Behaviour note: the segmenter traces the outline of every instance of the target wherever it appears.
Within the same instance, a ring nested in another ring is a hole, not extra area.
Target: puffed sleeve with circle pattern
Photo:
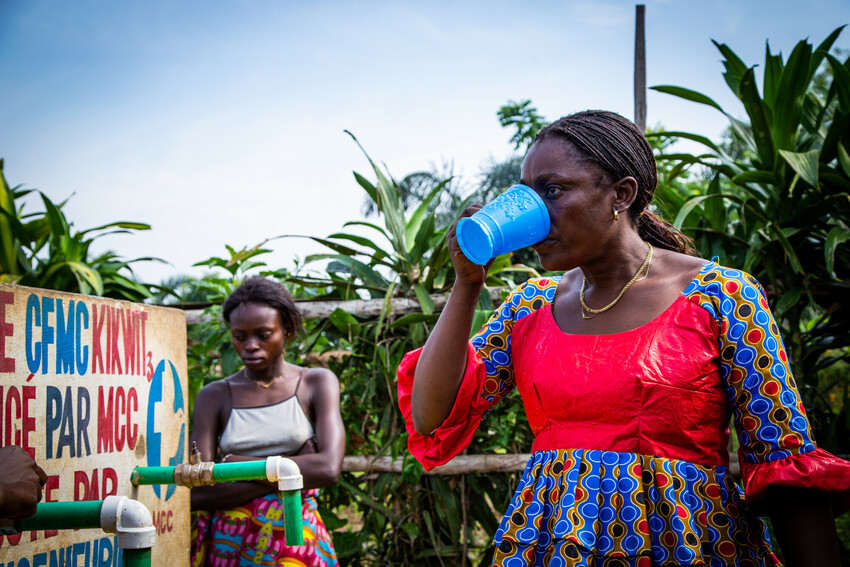
[[[850,506],[850,463],[817,447],[790,366],[777,324],[769,308],[763,289],[757,280],[748,273],[718,266],[712,263],[707,266],[685,291],[685,295],[711,312],[720,328],[719,340],[721,373],[733,411],[735,425],[740,443],[739,456],[747,501],[753,503],[761,499],[770,485],[804,487],[832,493],[839,509]]]

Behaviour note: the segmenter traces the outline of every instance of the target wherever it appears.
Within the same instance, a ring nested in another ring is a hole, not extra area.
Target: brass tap
[[[191,487],[209,485],[215,484],[213,477],[214,462],[203,462],[201,453],[198,449],[195,441],[193,441],[188,463],[182,463],[175,466],[173,478],[176,485]]]

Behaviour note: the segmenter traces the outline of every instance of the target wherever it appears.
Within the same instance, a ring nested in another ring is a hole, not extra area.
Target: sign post
[[[172,486],[133,486],[129,477],[136,466],[174,466],[185,461],[188,432],[186,337],[185,315],[179,310],[109,299],[0,284],[0,446],[18,445],[28,452],[49,475],[44,492],[46,502],[102,500],[111,495],[127,496],[144,504],[150,511],[157,529],[157,544],[152,550],[153,565],[180,564],[174,558],[189,557],[189,491]],[[34,531],[0,538],[0,562],[5,567],[31,567],[57,565],[101,567],[120,565],[120,551],[113,536],[90,530]]]

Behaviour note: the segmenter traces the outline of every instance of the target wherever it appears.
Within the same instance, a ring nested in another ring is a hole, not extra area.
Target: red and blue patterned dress
[[[760,285],[750,274],[708,263],[671,306],[652,321],[633,330],[607,335],[578,335],[562,332],[553,318],[552,303],[560,277],[533,279],[515,289],[470,343],[465,374],[450,416],[429,437],[415,433],[410,417],[413,375],[420,350],[407,354],[399,369],[399,403],[407,422],[410,452],[428,469],[447,462],[467,447],[484,415],[515,387],[519,390],[535,438],[532,455],[494,539],[494,564],[507,567],[698,565],[772,566],[780,563],[772,552],[765,524],[752,512],[770,484],[806,487],[832,492],[837,506],[850,506],[850,464],[816,447],[777,328]],[[732,417],[738,434],[744,490],[731,477],[727,450]]]

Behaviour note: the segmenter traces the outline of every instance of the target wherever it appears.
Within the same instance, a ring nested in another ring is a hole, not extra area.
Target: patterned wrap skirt
[[[316,490],[302,491],[302,511],[304,546],[285,546],[283,504],[278,494],[270,494],[233,509],[198,513],[193,520],[191,567],[237,567],[262,565],[269,566],[302,567],[330,567],[338,564],[331,538],[317,510]]]

